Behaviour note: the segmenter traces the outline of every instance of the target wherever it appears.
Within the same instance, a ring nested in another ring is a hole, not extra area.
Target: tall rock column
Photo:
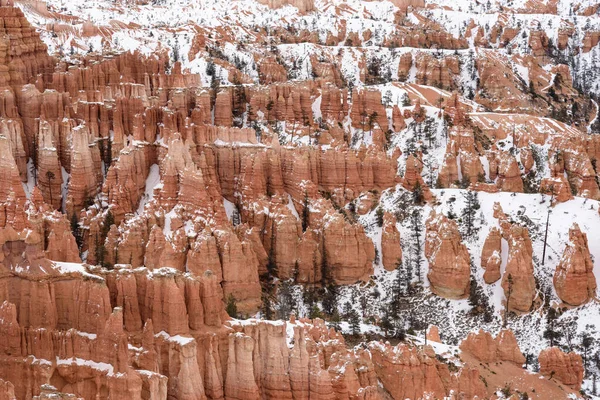
[[[584,370],[583,364],[581,356],[573,352],[565,353],[556,347],[551,347],[541,351],[538,357],[540,368],[540,374],[554,378],[566,385],[578,390],[581,386],[583,378]]]
[[[46,120],[40,120],[37,145],[38,180],[38,184],[40,188],[45,202],[51,205],[53,209],[59,209],[61,206],[61,201],[62,195],[61,190],[62,182],[62,174],[57,149],[53,141],[53,135],[51,126]]]
[[[490,231],[484,243],[481,255],[481,265],[484,270],[485,268],[484,278],[485,282],[489,284],[496,282],[501,276],[501,244],[502,238],[500,230],[496,227],[493,227]]]
[[[533,273],[534,269],[533,265],[532,256],[533,252],[531,240],[527,228],[518,225],[514,225],[510,228],[509,239],[509,252],[506,270],[502,279],[502,284],[507,302],[508,310],[519,312],[528,312],[532,305],[536,291],[535,279]]]
[[[461,243],[461,239],[456,222],[433,211],[426,222],[426,230],[425,255],[429,262],[429,272],[427,276],[431,285],[431,290],[439,296],[447,298],[463,298],[468,294],[470,281],[470,259],[468,251],[465,245]]]
[[[71,177],[69,181],[67,201],[66,206],[68,215],[79,212],[85,205],[89,198],[93,198],[97,192],[96,173],[92,156],[89,146],[88,129],[84,126],[79,126],[73,129],[72,135],[71,172]]]
[[[569,241],[566,246],[560,261],[556,269],[553,280],[556,291],[561,300],[570,305],[577,306],[582,304],[595,297],[596,291],[596,280],[593,271],[593,264],[588,246],[587,235],[580,230],[579,226],[575,222],[569,231]]]

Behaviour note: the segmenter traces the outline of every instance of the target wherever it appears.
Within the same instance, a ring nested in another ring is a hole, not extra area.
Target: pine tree
[[[589,331],[593,330],[593,325],[588,324],[583,332],[580,334],[581,338],[581,346],[583,349],[583,358],[584,370],[586,371],[588,370],[587,366],[588,356],[589,351],[594,343],[594,339],[593,334]]]
[[[350,327],[352,335],[357,336],[360,332],[360,317],[359,313],[355,310],[352,310],[349,320],[350,324]]]
[[[376,211],[376,223],[379,228],[383,227],[384,219],[384,212],[383,208],[379,207],[378,207]]]
[[[383,98],[382,103],[387,107],[391,107],[392,103],[392,92],[389,90],[387,90]]]
[[[315,292],[313,287],[304,287],[303,292],[303,299],[304,303],[309,311],[315,303],[316,299],[315,298]]]
[[[559,315],[555,308],[549,308],[546,318],[546,328],[542,336],[549,341],[551,347],[558,343],[556,342],[561,339],[562,335],[559,324],[557,321]]]
[[[46,173],[46,178],[48,182],[49,196],[50,197],[49,201],[51,205],[53,204],[52,197],[52,180],[55,179],[55,174],[50,170],[49,169]]]
[[[338,287],[333,283],[329,283],[326,287],[322,302],[323,310],[326,315],[331,316],[337,311],[338,303]]]
[[[109,210],[106,214],[102,228],[102,240],[106,239],[106,238],[111,227],[111,226],[115,224],[114,216],[113,215],[111,211]]]
[[[434,119],[430,117],[426,117],[424,125],[425,124],[424,128],[425,132],[425,140],[427,140],[429,149],[432,149],[435,143],[437,127],[437,123],[435,123]]]
[[[283,281],[280,286],[278,292],[278,318],[284,320],[288,319],[291,313],[296,309],[297,305],[293,295],[292,289],[291,285],[289,281]]]
[[[83,243],[83,240],[77,217],[75,212],[71,217],[70,224],[72,233],[76,241],[77,246],[81,251],[81,247]]]
[[[478,198],[478,193],[475,191],[469,191],[464,195],[465,201],[465,207],[461,213],[461,223],[463,230],[463,237],[468,240],[473,239],[476,235],[479,229],[475,224],[477,212],[481,207]]]
[[[270,121],[271,119],[271,112],[274,106],[274,104],[273,100],[269,100],[269,101],[266,106],[267,114],[267,121]]]
[[[393,330],[394,326],[390,310],[386,307],[383,311],[383,315],[382,315],[380,324],[381,328],[384,330],[384,334],[387,338],[389,331]]]
[[[420,208],[414,208],[411,214],[410,219],[412,231],[413,246],[412,253],[412,259],[414,263],[414,271],[417,276],[419,284],[422,282],[421,271],[421,265],[423,261],[421,238],[422,234],[422,216]]]
[[[369,304],[369,300],[367,296],[364,292],[364,291],[360,293],[359,299],[359,303],[361,311],[361,314],[363,318],[366,316],[367,309]]]
[[[263,288],[262,295],[262,315],[264,319],[268,320],[272,320],[273,318],[273,314],[272,303],[270,293],[270,286],[268,283],[266,288]]]
[[[101,240],[100,235],[96,233],[95,238],[95,253],[97,265],[109,267],[105,263],[105,257],[107,253],[107,251],[105,247],[104,240]]]
[[[423,204],[424,200],[423,190],[421,185],[419,181],[417,181],[414,186],[412,192],[413,202],[415,205],[419,205]]]
[[[237,305],[235,297],[231,294],[230,293],[227,299],[226,310],[226,311],[230,317],[234,318],[238,318],[238,314]]]
[[[319,318],[323,318],[323,314],[319,308],[315,303],[310,309],[309,314],[309,318],[312,319]]]
[[[274,219],[272,223],[271,236],[271,245],[269,249],[268,255],[267,266],[267,276],[266,278],[270,280],[278,276],[278,267],[276,262],[275,247],[275,222]]]
[[[471,277],[469,295],[469,299],[468,297],[469,304],[472,308],[471,313],[474,315],[483,315],[484,322],[488,323],[492,321],[493,317],[487,297],[482,288],[473,277]]]
[[[180,59],[180,53],[179,46],[177,38],[175,41],[175,45],[174,45],[172,50],[173,52],[173,58],[174,62],[178,62]]]
[[[307,192],[305,191],[303,204],[302,215],[302,229],[304,233],[307,229],[309,225],[310,212],[309,207],[309,201]]]
[[[336,331],[340,331],[341,329],[341,318],[339,313],[337,309],[335,309],[332,314],[330,319],[331,327],[333,327]]]
[[[343,306],[343,314],[344,319],[350,319],[351,316],[353,311],[352,303],[350,301],[346,301]]]
[[[404,107],[408,107],[412,105],[411,101],[407,93],[405,92],[402,97],[401,102],[402,106]]]
[[[503,326],[506,327],[508,320],[508,315],[510,299],[512,294],[513,288],[513,278],[511,274],[508,274],[507,280],[508,282],[508,289],[506,299],[507,297],[506,304],[504,318]]]

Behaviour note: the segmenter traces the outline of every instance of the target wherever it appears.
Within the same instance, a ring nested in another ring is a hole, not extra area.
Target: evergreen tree
[[[264,319],[268,320],[272,320],[273,318],[273,314],[272,303],[270,294],[270,290],[267,288],[268,289],[263,288],[262,295],[262,315]],[[265,286],[269,286],[271,285],[267,285]]]
[[[424,200],[423,190],[421,185],[419,181],[417,181],[414,186],[412,192],[413,202],[415,205],[419,205],[423,204]]]
[[[429,150],[430,149],[432,149],[435,143],[437,128],[437,124],[433,118],[429,117],[428,116],[425,120],[424,125],[424,132],[425,140],[427,141]]]
[[[385,307],[383,310],[383,316],[382,314],[380,325],[383,330],[386,337],[388,336],[388,332],[394,329],[394,325],[392,319],[391,313],[389,308]]]
[[[312,308],[315,303],[316,299],[316,296],[315,291],[313,287],[308,286],[303,288],[303,301],[309,311]]]
[[[461,213],[461,223],[463,232],[463,237],[468,240],[473,239],[476,235],[479,229],[475,224],[477,212],[481,207],[478,198],[478,193],[475,191],[469,191],[464,195],[465,199],[465,207]]]
[[[392,103],[392,92],[389,90],[387,90],[382,100],[382,103],[387,107],[391,107]]]
[[[111,211],[109,210],[106,214],[102,228],[102,240],[106,239],[106,238],[111,227],[111,226],[115,224],[114,216],[113,215]]]
[[[77,245],[80,250],[83,243],[82,233],[81,232],[77,218],[76,213],[72,213],[74,214],[71,217],[70,224],[72,233],[76,241]]]
[[[511,274],[508,274],[507,283],[508,281],[508,289],[506,299],[507,297],[506,304],[504,318],[503,326],[506,327],[508,320],[508,316],[510,300],[512,294],[513,288],[513,278]]]
[[[266,106],[267,114],[267,121],[270,121],[271,119],[271,112],[274,106],[274,104],[273,100],[270,99]]]
[[[323,318],[323,314],[319,308],[315,303],[310,309],[309,314],[309,318],[312,319],[319,318]]]
[[[343,315],[344,319],[350,319],[351,315],[353,311],[352,303],[350,301],[346,301],[343,306]]]
[[[474,315],[482,315],[484,322],[488,323],[493,320],[493,315],[489,304],[488,299],[482,288],[473,277],[471,277],[469,295],[469,299],[468,297],[469,304],[472,308],[471,313]]]
[[[304,233],[307,229],[309,225],[309,218],[310,214],[309,205],[309,201],[307,192],[305,191],[303,204],[302,215],[302,229]]]
[[[419,208],[415,207],[411,213],[410,220],[412,232],[411,234],[413,241],[412,255],[411,259],[413,260],[414,264],[414,271],[417,276],[419,284],[422,282],[421,271],[421,267],[423,260],[421,237],[423,232],[422,219],[422,214]]]
[[[172,50],[173,52],[173,58],[174,62],[178,62],[180,59],[180,51],[178,41],[176,37],[175,41],[175,45],[174,45]]]
[[[587,363],[588,359],[588,355],[590,350],[594,343],[594,337],[592,333],[593,329],[593,325],[587,324],[585,330],[580,334],[581,340],[581,347],[583,350],[583,357],[584,371],[588,371]]]
[[[267,266],[267,277],[265,278],[270,279],[278,277],[278,269],[276,261],[275,248],[275,223],[274,219],[272,223],[271,236],[271,245],[269,249],[268,255]]]
[[[559,324],[557,320],[559,316],[555,308],[549,308],[546,318],[546,328],[542,336],[549,341],[551,347],[555,345],[561,339],[562,335]]]
[[[238,318],[238,314],[237,305],[235,297],[231,294],[227,297],[226,311],[230,317],[234,318]]]
[[[52,200],[52,180],[55,179],[55,174],[50,170],[49,169],[46,173],[46,178],[48,182],[49,196],[50,197],[49,201],[52,206],[53,201]]]
[[[361,314],[363,318],[365,317],[368,305],[369,304],[368,299],[365,293],[363,292],[361,292],[359,298],[359,303],[361,311]]]
[[[335,309],[332,314],[330,319],[331,327],[332,327],[337,331],[339,332],[341,329],[341,318],[339,313],[337,309]]]
[[[280,319],[287,320],[292,312],[296,309],[296,302],[293,296],[292,289],[291,285],[289,281],[283,281],[280,286],[278,292],[278,318]]]
[[[376,223],[379,228],[383,227],[384,219],[384,212],[383,208],[379,207],[378,207],[376,211]]]
[[[402,106],[405,107],[410,107],[412,104],[410,99],[407,93],[405,92],[402,97],[401,102]]]
[[[350,326],[351,331],[352,335],[357,336],[360,332],[360,317],[359,313],[355,310],[352,310],[349,320]]]
[[[326,287],[322,302],[323,310],[326,315],[332,316],[334,312],[337,312],[338,302],[338,287],[333,283],[329,283]]]
[[[105,164],[106,172],[107,174],[108,170],[112,164],[113,159],[112,156],[112,150],[113,138],[109,135],[106,145],[105,158]]]
[[[105,264],[105,259],[107,252],[106,248],[105,247],[104,240],[101,240],[100,235],[96,233],[95,238],[95,251],[96,261],[97,265],[108,267],[109,266]]]

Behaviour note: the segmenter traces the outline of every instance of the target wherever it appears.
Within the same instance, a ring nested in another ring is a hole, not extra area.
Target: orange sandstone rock
[[[577,390],[581,387],[583,377],[584,369],[581,356],[573,352],[565,353],[556,347],[552,347],[542,350],[538,357],[540,365],[540,374],[554,378],[566,385],[572,387]]]
[[[587,235],[581,231],[578,225],[574,224],[569,231],[569,241],[566,246],[555,272],[553,280],[556,291],[561,300],[570,305],[576,306],[584,303],[596,295],[596,279],[593,272],[593,265],[588,246]]]
[[[431,284],[432,291],[440,296],[450,298],[463,298],[468,294],[470,279],[470,261],[467,248],[462,243],[456,222],[432,211],[426,222],[426,230],[425,255],[429,262],[429,269],[428,278]]]

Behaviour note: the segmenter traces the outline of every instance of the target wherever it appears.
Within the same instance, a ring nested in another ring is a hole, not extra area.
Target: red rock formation
[[[400,234],[396,227],[396,222],[394,217],[387,212],[384,216],[384,223],[382,231],[381,245],[382,263],[385,269],[392,272],[402,260],[402,249],[400,245]]]
[[[495,339],[496,344],[497,348],[497,355],[499,360],[504,361],[509,361],[514,363],[520,366],[526,362],[526,360],[524,356],[520,350],[513,332],[508,329],[502,329],[498,334]]]
[[[509,361],[520,366],[525,362],[525,358],[520,350],[515,337],[512,331],[507,329],[502,329],[494,340],[490,333],[480,329],[477,333],[471,332],[466,339],[461,342],[460,347],[461,350],[468,353],[480,361],[486,363],[491,363],[499,361]]]
[[[323,243],[324,253],[333,279],[339,284],[349,284],[354,283],[360,280],[365,280],[372,274],[373,270],[372,262],[375,256],[373,243],[367,238],[361,225],[352,225],[345,221],[341,214],[337,213],[328,215],[323,228]]]
[[[424,392],[430,393],[437,397],[443,397],[447,395],[447,389],[445,385],[449,377],[448,371],[438,367],[438,362],[423,351],[400,343],[394,349],[389,345],[379,345],[372,342],[369,347],[372,354],[375,370],[385,389],[394,398],[418,398]],[[397,380],[398,376],[410,377],[405,380]]]
[[[460,234],[455,221],[449,219],[433,210],[426,222],[426,228],[425,255],[429,262],[429,269],[428,278],[433,292],[440,296],[448,298],[462,298],[468,295],[470,279],[470,260],[467,248],[461,242]]]
[[[439,332],[439,328],[435,325],[431,325],[427,330],[427,340],[430,341],[439,342],[437,343],[442,343]]]
[[[575,353],[566,353],[555,347],[551,347],[541,351],[538,357],[540,365],[540,374],[556,379],[566,385],[574,388],[575,390],[579,390],[583,379],[584,369],[581,356]]]
[[[329,5],[333,29],[323,35],[310,26],[297,26],[292,8],[275,13],[285,19],[266,28],[256,21],[240,31],[231,14],[214,29],[195,25],[188,60],[171,63],[162,45],[152,57],[127,52],[117,55],[109,49],[119,31],[139,29],[136,23],[100,25],[29,0],[23,10],[56,22],[42,27],[57,50],[72,46],[74,52],[57,64],[19,9],[2,0],[0,10],[0,225],[0,335],[0,398],[296,399],[362,399],[440,397],[477,398],[492,397],[497,384],[487,375],[492,368],[507,368],[516,379],[523,356],[511,331],[502,331],[495,340],[485,333],[470,335],[463,344],[465,360],[451,373],[447,363],[439,360],[431,346],[421,348],[406,342],[394,347],[377,342],[347,350],[343,338],[320,320],[279,322],[229,320],[223,301],[235,303],[239,316],[253,315],[261,306],[261,279],[275,263],[278,271],[276,286],[288,278],[311,286],[331,277],[338,285],[371,279],[376,248],[348,204],[355,205],[360,216],[370,212],[383,191],[400,184],[411,192],[420,186],[426,200],[434,200],[422,177],[424,161],[437,160],[437,145],[417,142],[418,150],[406,156],[403,179],[396,177],[401,149],[388,149],[388,129],[396,136],[410,123],[422,123],[434,104],[450,127],[445,157],[439,172],[441,186],[449,187],[461,180],[480,191],[524,191],[521,175],[542,171],[531,143],[548,150],[551,177],[541,177],[541,193],[555,192],[557,201],[571,200],[571,187],[578,195],[600,199],[594,162],[600,155],[600,142],[576,128],[535,116],[547,113],[546,97],[560,113],[568,103],[575,120],[585,120],[575,111],[592,109],[574,89],[568,66],[541,66],[536,56],[546,52],[549,42],[541,30],[528,35],[533,56],[494,54],[521,33],[502,14],[490,31],[471,21],[466,32],[480,48],[473,55],[479,83],[473,102],[439,89],[395,82],[374,87],[346,84],[348,59],[355,60],[359,79],[370,85],[383,77],[373,71],[373,46],[467,49],[467,38],[455,38],[429,14],[413,10],[426,5],[420,0],[394,0],[394,25],[383,37],[373,28],[350,27],[348,16],[379,19],[370,4],[353,11],[344,3]],[[503,283],[509,310],[526,311],[532,306],[534,292],[531,242],[525,229],[514,225],[497,206],[493,207],[500,227],[491,229],[480,259],[488,284],[500,279],[501,238],[508,240],[509,254]],[[426,253],[432,292],[458,299],[469,293],[469,256],[454,222],[433,213],[427,224]],[[557,294],[570,305],[594,296],[595,284],[585,235],[574,231],[557,272]],[[399,56],[398,77],[444,88],[457,88],[461,71],[456,54],[409,51]],[[383,267],[391,271],[402,256],[396,218],[385,213],[380,245]],[[190,59],[192,69],[207,61],[218,65],[220,78],[230,80],[235,86],[203,88],[205,74],[190,74],[181,68]],[[581,381],[576,359],[546,355],[545,365],[564,381]],[[408,93],[415,107],[383,106],[380,90],[400,88]],[[303,14],[316,11],[312,0],[260,0],[269,7],[294,6]],[[77,54],[97,36],[102,36],[102,53]],[[560,26],[557,47],[566,50],[572,28]],[[316,79],[287,82],[300,66]],[[587,32],[581,46],[584,52],[597,44],[595,33]],[[227,61],[233,41],[245,60]],[[554,101],[542,90],[552,84],[561,101]],[[485,163],[488,158],[490,183],[481,182]],[[360,146],[352,146],[352,134],[365,136]],[[548,11],[555,7],[529,4],[525,8]],[[512,131],[513,151],[502,147]],[[519,77],[517,65],[528,69],[529,77]],[[427,338],[439,341],[439,332],[432,328]],[[129,4],[114,4],[115,16]],[[309,52],[297,59],[298,44]],[[504,113],[482,113],[481,106]],[[507,109],[529,114],[508,115]]]
[[[460,181],[468,181],[475,184],[484,175],[484,171],[476,149],[475,150],[474,134],[472,130],[461,127],[453,127],[449,135],[450,140],[447,145],[443,163],[438,176],[438,183],[444,187],[448,187]],[[459,168],[460,166],[461,176],[459,176]]]
[[[509,250],[508,253],[508,259],[505,272],[502,278],[502,284],[507,302],[507,306],[509,310],[519,312],[526,312],[530,310],[532,304],[536,294],[535,280],[533,275],[532,246],[527,228],[522,227],[518,225],[513,225],[510,229],[508,241]]]
[[[472,355],[483,363],[491,363],[497,361],[497,344],[490,333],[480,329],[477,333],[471,332],[466,339],[461,342],[460,349]]]
[[[14,385],[10,382],[5,381],[0,379],[0,399],[3,400],[16,400],[16,399],[14,392]]]
[[[573,197],[570,186],[568,182],[564,176],[556,176],[558,177],[547,178],[543,178],[540,184],[540,193],[544,193],[550,195],[554,197],[556,201],[560,202],[564,202],[572,199]]]
[[[481,266],[485,269],[484,278],[485,282],[489,284],[496,282],[501,276],[500,270],[502,258],[501,257],[501,243],[502,237],[500,231],[497,227],[492,227],[484,243],[481,255]]]
[[[314,10],[314,2],[311,0],[260,0],[261,3],[267,5],[272,8],[279,8],[288,5],[295,7],[302,13],[308,12]]]
[[[67,211],[69,215],[77,213],[88,204],[89,200],[97,194],[96,167],[94,164],[93,156],[90,147],[88,130],[83,126],[74,128],[72,134],[73,146],[71,154],[71,165],[70,167],[71,175],[68,186],[68,194],[66,202]]]
[[[569,240],[558,265],[555,272],[553,282],[559,298],[567,304],[577,306],[584,303],[596,295],[596,279],[593,272],[593,265],[588,246],[587,235],[581,231],[578,225],[574,224],[569,231]]]
[[[368,90],[358,91],[356,88],[353,92],[352,97],[353,101],[350,113],[350,117],[352,120],[352,126],[363,130],[364,131],[369,131],[376,125],[387,127],[387,123],[385,121],[386,112],[381,100],[381,93],[376,90]]]

